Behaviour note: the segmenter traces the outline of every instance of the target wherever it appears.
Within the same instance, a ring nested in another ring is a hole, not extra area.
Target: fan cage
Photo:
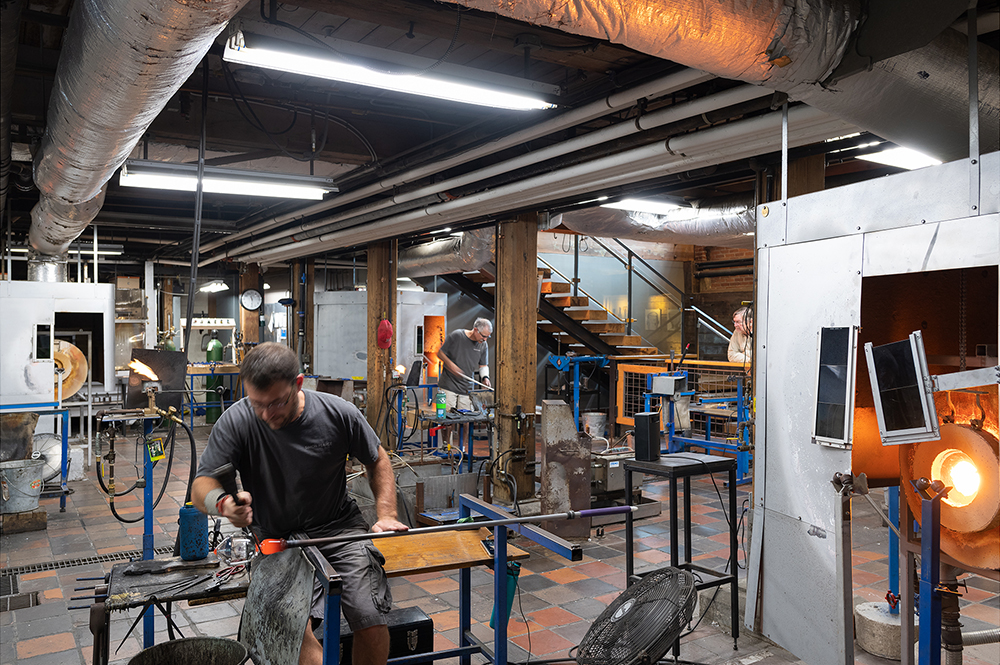
[[[655,663],[663,657],[692,618],[696,599],[695,578],[689,571],[667,566],[649,573],[617,597],[594,622],[579,646],[576,661],[578,665],[637,665],[645,663]]]

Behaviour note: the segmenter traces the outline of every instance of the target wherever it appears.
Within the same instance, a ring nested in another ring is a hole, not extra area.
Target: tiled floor
[[[77,578],[103,576],[116,561],[110,560],[78,563],[82,559],[141,549],[142,524],[122,524],[112,515],[91,468],[87,480],[73,483],[65,514],[58,512],[58,499],[42,499],[49,518],[47,531],[0,536],[0,564],[5,570],[55,562],[78,562],[74,565],[15,575],[19,593],[38,592],[38,606],[0,613],[0,665],[74,665],[91,663],[91,638],[87,610],[67,608],[88,605],[89,601],[71,599],[88,592],[73,589],[94,584]],[[624,587],[625,545],[622,525],[612,525],[583,544],[585,556],[581,562],[569,562],[534,544],[517,543],[532,553],[521,567],[518,593],[509,627],[512,663],[532,658],[566,658],[570,649],[579,644],[592,622]],[[434,620],[436,648],[448,648],[458,644],[458,586],[456,573],[430,573],[390,580],[396,606],[418,606]],[[682,641],[682,658],[703,663],[798,663],[796,657],[762,639],[741,635],[737,652],[732,649],[732,639],[707,619]],[[854,502],[854,575],[856,603],[883,598],[886,590],[887,535],[866,503]],[[694,520],[692,551],[695,559],[710,567],[724,567],[728,556],[726,522],[714,486],[706,479],[695,483],[692,511]],[[173,615],[185,636],[197,635],[236,638],[243,601],[230,601],[195,607],[180,602]],[[179,510],[185,494],[190,455],[186,445],[179,445],[166,491],[154,514],[154,547],[173,547]],[[968,577],[968,591],[961,601],[966,631],[1000,626],[1000,584],[977,577]],[[669,560],[669,523],[666,514],[637,523],[636,567],[657,567]],[[492,574],[484,568],[472,571],[474,632],[482,639],[491,640]],[[1000,662],[1000,644],[966,647],[964,663],[972,665]],[[130,520],[141,517],[141,501],[135,494],[115,499],[116,512]],[[137,612],[112,616],[111,647],[113,653]],[[112,663],[125,663],[141,649],[141,638],[133,633],[112,657]],[[650,482],[643,488],[647,497],[666,499],[666,482]],[[891,663],[857,650],[856,662],[868,664]],[[167,638],[164,619],[157,615],[157,644]],[[199,453],[209,430],[196,427]],[[130,464],[123,468],[120,457],[116,473],[133,472]],[[158,471],[154,485],[158,492],[163,472]]]

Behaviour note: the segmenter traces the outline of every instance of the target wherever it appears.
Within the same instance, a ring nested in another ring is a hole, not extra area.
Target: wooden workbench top
[[[419,534],[403,537],[376,539],[372,541],[386,559],[385,570],[388,577],[397,577],[420,573],[447,571],[490,563],[493,559],[486,551],[480,540],[491,537],[491,531],[485,528],[479,530],[457,531]],[[529,554],[523,550],[508,544],[506,560],[511,561],[528,558]]]

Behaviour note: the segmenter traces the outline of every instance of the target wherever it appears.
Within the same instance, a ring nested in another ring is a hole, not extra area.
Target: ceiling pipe
[[[267,263],[414,232],[422,231],[476,217],[496,215],[511,210],[524,209],[560,198],[585,195],[597,188],[607,188],[755,155],[780,146],[781,113],[773,113],[681,136],[605,157],[475,194],[363,225],[241,257],[244,261]],[[849,133],[856,128],[808,106],[797,106],[789,110],[789,146],[798,146]]]
[[[34,163],[34,180],[42,196],[32,212],[29,242],[38,252],[48,255],[61,255],[99,212],[107,183],[178,88],[188,79],[231,17],[240,10],[247,0],[223,0],[185,3],[168,0],[79,0],[74,4],[58,65],[48,111],[46,130]]]
[[[654,214],[600,207],[569,211],[553,216],[550,221],[550,228],[561,225],[580,234],[599,237],[670,243],[750,248],[755,246],[754,239],[756,216],[753,194],[697,202],[690,208],[679,208],[664,214]]]
[[[0,4],[0,219],[5,218],[11,163],[12,146],[11,135],[11,103],[19,40],[20,19],[24,0],[7,0]]]
[[[922,26],[922,32],[941,33],[928,44],[896,39],[904,50],[872,63],[869,69],[836,81],[831,78],[855,35],[865,30],[868,17],[862,15],[857,0],[764,0],[756,2],[705,2],[701,0],[584,0],[568,3],[561,0],[523,0],[499,3],[494,0],[453,0],[458,4],[568,33],[606,40],[726,78],[761,85],[844,119],[897,144],[925,152],[947,162],[968,156],[967,48],[965,37],[946,26],[969,6],[967,0],[952,0],[944,7],[941,0],[928,0],[914,8],[900,2],[898,11],[932,12],[935,24]],[[1000,149],[1000,70],[997,51],[980,44],[979,57],[981,153]]]
[[[771,95],[771,91],[756,86],[739,86],[721,92],[654,111],[629,121],[622,122],[564,141],[443,181],[398,194],[365,208],[366,212],[384,210],[383,217],[388,215],[390,204],[394,204],[394,211],[403,212],[396,206],[434,196],[445,201],[445,192],[496,176],[509,173],[590,147],[666,125],[679,120],[697,116],[744,102]],[[330,232],[349,224],[371,220],[356,219],[355,210],[329,218],[324,218],[274,232],[255,240],[229,249],[224,253],[205,259],[200,265],[205,265],[226,257],[238,255],[259,246],[291,235],[300,240]]]
[[[331,199],[311,205],[293,212],[273,217],[255,224],[226,239],[209,242],[203,247],[203,251],[211,251],[230,241],[241,239],[259,231],[327,212],[362,199],[397,187],[515,146],[632,106],[639,99],[660,97],[715,78],[714,76],[697,70],[685,69],[637,86],[618,92],[575,109],[559,114],[548,120],[487,142],[470,150],[408,170],[350,192],[342,193]]]

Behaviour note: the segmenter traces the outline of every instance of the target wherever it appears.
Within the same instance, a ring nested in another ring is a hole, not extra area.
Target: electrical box
[[[678,395],[686,390],[686,376],[655,375],[651,379],[651,394],[660,395]]]
[[[630,451],[620,452],[596,453],[592,454],[593,488],[595,494],[600,494],[616,492],[623,492],[625,488],[625,473],[622,461],[634,459],[634,454]],[[633,474],[632,491],[640,489],[643,479],[642,474]]]

